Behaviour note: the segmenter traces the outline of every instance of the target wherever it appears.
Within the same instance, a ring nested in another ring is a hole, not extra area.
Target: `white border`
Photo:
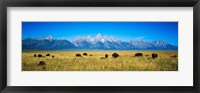
[[[7,30],[7,39],[8,53],[7,57],[8,63],[7,72],[7,85],[10,86],[193,86],[193,7],[55,7],[8,7],[7,10]],[[40,71],[34,72],[21,72],[21,21],[179,21],[178,44],[179,52],[179,66],[178,71],[141,71],[129,71],[105,72],[101,71],[99,72],[91,71],[93,72],[63,71],[48,71],[44,72]]]

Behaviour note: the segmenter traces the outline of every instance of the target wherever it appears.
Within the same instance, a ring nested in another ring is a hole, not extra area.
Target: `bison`
[[[177,56],[178,55],[174,55],[170,57],[176,58]]]
[[[158,57],[158,54],[154,53],[152,53],[152,57],[153,59]]]
[[[106,53],[105,58],[108,58],[108,54],[107,55]]]
[[[34,53],[34,57],[37,57],[36,53],[35,55]]]
[[[87,53],[83,53],[84,56],[87,56]]]
[[[52,55],[52,59],[53,58],[56,56]]]
[[[135,56],[136,57],[142,56],[144,54],[140,53],[136,53]]]
[[[43,66],[47,64],[43,61],[40,61],[38,65],[39,66]]]
[[[117,58],[119,55],[117,53],[113,53],[112,56],[113,58]]]
[[[50,54],[46,54],[46,56],[50,56]]]
[[[42,57],[42,54],[38,54],[38,57]]]
[[[89,56],[93,56],[91,53]]]
[[[77,56],[75,57],[81,57],[81,54],[79,53],[75,55]]]

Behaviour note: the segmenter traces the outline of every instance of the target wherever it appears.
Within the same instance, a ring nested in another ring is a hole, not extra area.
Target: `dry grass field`
[[[23,51],[22,56],[22,71],[178,71],[178,57],[170,57],[176,55],[178,56],[178,52],[176,51],[141,51],[136,51]],[[152,53],[156,53],[158,54],[158,58],[152,59],[151,55]],[[135,53],[143,53],[143,57],[134,57]],[[112,57],[112,54],[115,53],[115,52],[119,54],[119,57],[115,58]],[[34,57],[34,54],[41,54],[44,56],[42,57]],[[108,54],[108,58],[104,59],[100,59],[101,57],[105,57],[105,54]],[[39,61],[44,61],[45,65],[37,65],[41,62]],[[76,57],[77,52],[78,54],[79,52],[82,56],[83,57]],[[82,54],[85,52],[89,55],[88,56],[84,56]],[[49,52],[50,56],[46,56]],[[56,57],[52,58],[52,55]]]

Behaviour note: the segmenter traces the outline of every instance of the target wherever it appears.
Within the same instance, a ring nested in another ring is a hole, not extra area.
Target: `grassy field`
[[[178,56],[178,52],[177,51],[23,51],[22,56],[22,71],[178,71],[178,57],[170,57],[176,55]],[[85,52],[89,55],[88,56],[76,57],[75,55],[78,53],[82,54]],[[112,58],[112,53],[114,53],[115,52],[121,55],[117,58]],[[134,54],[139,52],[144,54],[143,55],[142,57],[134,57]],[[156,53],[158,54],[158,58],[152,59],[151,56],[152,53]],[[34,57],[34,54],[41,54],[46,57],[37,58],[39,57]],[[38,66],[38,65],[40,61],[44,61],[46,65]],[[107,59],[100,59],[100,58],[105,56],[105,54],[109,54]],[[45,56],[48,52],[51,56]],[[91,53],[94,56],[89,56]],[[56,57],[52,58],[52,56],[53,55]]]

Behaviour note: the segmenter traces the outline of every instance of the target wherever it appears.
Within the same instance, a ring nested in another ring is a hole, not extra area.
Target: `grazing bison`
[[[39,66],[43,66],[47,64],[43,61],[40,61],[38,65]]]
[[[154,53],[152,53],[152,57],[153,59],[158,57],[158,54]]]
[[[87,56],[87,53],[83,53],[84,56]]]
[[[38,57],[42,57],[42,54],[38,54]]]
[[[106,53],[105,58],[108,58],[108,54],[107,55]]]
[[[56,57],[52,55],[52,58]]]
[[[113,58],[117,58],[119,55],[117,53],[113,53],[112,56]]]
[[[144,54],[140,53],[136,53],[135,56],[136,57],[142,56]]]
[[[89,56],[93,56],[91,53]]]
[[[50,54],[46,54],[46,56],[50,56]]]
[[[100,59],[105,59],[105,57],[101,57]]]
[[[35,55],[34,53],[34,57],[37,57],[36,53]]]
[[[172,55],[174,56],[170,56],[176,58],[178,56],[176,55]]]
[[[79,53],[75,55],[77,56],[75,57],[81,57],[81,54]]]

